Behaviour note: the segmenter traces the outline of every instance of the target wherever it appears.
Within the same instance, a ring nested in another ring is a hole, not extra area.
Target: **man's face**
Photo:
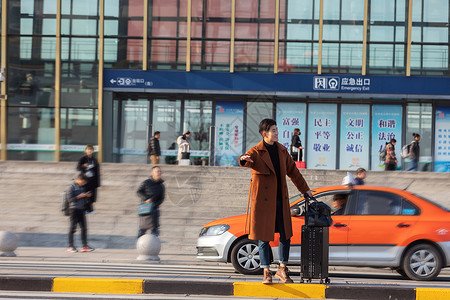
[[[263,132],[263,137],[267,139],[265,140],[273,143],[278,141],[278,132],[277,127],[276,125],[272,125],[269,129],[269,131],[267,131]]]
[[[155,138],[159,139],[160,138],[160,134],[157,134],[156,133]]]
[[[366,172],[362,172],[358,174],[358,177],[362,179],[365,179],[366,177]]]
[[[334,209],[338,209],[342,207],[344,205],[345,201],[344,199],[335,199],[337,200],[333,200],[333,207]]]
[[[157,181],[158,180],[161,178],[161,170],[158,166],[157,168],[152,169],[152,178]]]
[[[91,156],[93,154],[94,150],[95,149],[89,148],[88,147],[85,151],[88,156]]]

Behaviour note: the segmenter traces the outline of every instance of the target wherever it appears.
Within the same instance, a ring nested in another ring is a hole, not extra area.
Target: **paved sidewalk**
[[[384,269],[337,267],[329,267],[333,277],[331,284],[308,284],[281,284],[277,279],[273,285],[262,285],[260,276],[245,276],[234,272],[231,264],[204,262],[196,259],[194,253],[170,253],[164,252],[160,254],[160,262],[148,262],[136,260],[138,254],[136,249],[100,249],[87,253],[68,253],[65,248],[35,247],[20,247],[15,252],[18,257],[0,257],[0,290],[71,292],[94,293],[161,294],[177,294],[255,297],[289,298],[346,299],[425,299],[424,296],[436,299],[450,299],[450,270],[443,270],[443,278],[429,287],[416,288],[421,283],[408,280],[402,280],[397,273]],[[345,274],[366,273],[359,279]],[[290,268],[297,271],[294,275],[295,283],[299,280],[298,267]],[[13,265],[27,266],[29,264],[30,268],[14,269]],[[42,271],[37,267],[33,270],[33,265],[48,266]],[[75,266],[74,269],[63,269],[69,265]],[[166,271],[170,268],[171,272]]]

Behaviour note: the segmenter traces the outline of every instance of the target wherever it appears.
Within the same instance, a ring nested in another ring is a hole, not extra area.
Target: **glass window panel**
[[[177,37],[177,22],[165,21],[153,21],[152,24],[152,36],[155,37]]]
[[[403,27],[396,27],[396,34],[395,41],[398,42],[403,42],[407,41],[407,38],[405,34],[405,28]]]
[[[313,1],[311,0],[288,0],[288,2],[287,17],[289,22],[293,19],[312,19],[313,5]]]
[[[108,0],[107,3],[104,8],[104,13],[105,17],[119,17],[119,0]]]
[[[312,25],[310,24],[288,24],[288,28],[287,35],[288,40],[311,40],[312,36]]]
[[[43,18],[42,33],[44,35],[56,35],[56,19],[51,19],[45,18],[44,20]]]
[[[322,57],[322,64],[325,66],[338,66],[339,54],[339,45],[337,44],[325,43],[323,44]]]
[[[423,0],[424,2],[424,22],[441,22],[448,23],[449,21],[449,1],[447,0]]]
[[[97,109],[91,109],[67,108],[61,108],[61,139],[60,141],[61,145],[69,145],[84,146],[88,144],[98,145],[98,128]],[[78,161],[83,154],[82,152],[69,152],[61,151],[61,161]]]
[[[52,14],[56,15],[57,11],[57,1],[55,0],[42,0],[44,1],[43,6],[43,13],[46,14]]]
[[[411,48],[411,68],[420,68],[421,64],[421,46],[419,45],[412,45]]]
[[[396,3],[397,12],[396,13],[396,21],[399,22],[403,22],[405,21],[406,9],[406,1],[409,1],[407,0],[397,0]]]
[[[358,68],[362,66],[362,44],[341,44],[340,49],[340,66],[343,67],[347,66],[350,67]]]
[[[369,54],[369,66],[372,67],[392,67],[393,63],[393,45],[387,44],[388,45],[384,45],[386,44],[374,45],[373,44],[369,46],[370,51]]]
[[[176,57],[177,51],[176,52],[177,43],[175,40],[171,40],[165,41],[154,40],[151,45],[152,51],[151,60],[154,62],[172,62],[176,61]]]
[[[235,38],[238,39],[257,39],[258,35],[258,24],[254,23],[236,23],[235,32]]]
[[[207,22],[206,25],[206,37],[209,38],[220,38],[229,40],[230,39],[231,29],[230,23],[209,22]]]
[[[258,64],[262,64],[271,65],[271,69],[273,67],[274,59],[274,42],[262,42],[258,43],[259,48],[258,51],[259,56],[258,57]]]
[[[323,16],[324,20],[339,20],[340,16],[340,0],[324,0],[323,3]]]
[[[71,10],[71,1],[73,0],[61,0],[61,10],[63,15],[69,15]]]
[[[153,102],[153,114],[152,118],[154,131],[161,131],[160,142],[160,146],[162,150],[177,150],[177,146],[176,141],[180,134],[181,122],[181,100],[163,100],[155,99]],[[166,164],[176,164],[176,157],[167,157],[164,159]]]
[[[210,64],[211,65],[219,65],[224,64],[229,65],[230,55],[230,42],[228,41],[206,41],[206,52],[205,57],[206,63]]]
[[[314,0],[314,18],[315,20],[319,20],[320,16],[320,0]]]
[[[259,29],[259,33],[260,39],[274,39],[274,24],[260,24]]]
[[[420,146],[420,157],[431,157],[432,153],[432,139],[433,135],[432,128],[432,103],[408,103],[406,107],[406,143],[410,143],[413,139],[412,133],[417,133],[421,135]],[[429,166],[425,163],[419,163],[419,170],[426,171],[430,171]],[[405,166],[407,169],[410,166],[409,162]]]
[[[72,14],[74,15],[93,16],[97,16],[98,14],[98,0],[72,0]]]
[[[252,102],[248,101],[247,104],[246,119],[247,117],[246,124],[246,144],[245,149],[249,149],[254,146],[262,140],[262,137],[258,130],[259,123],[266,118],[273,118],[273,102]]]
[[[339,25],[332,25],[324,24],[323,29],[323,40],[330,41],[338,41],[339,39]]]
[[[79,35],[92,36],[97,34],[97,22],[96,20],[80,19],[82,20],[77,19],[73,19],[75,20],[72,20],[72,34],[75,35]]]
[[[20,13],[23,15],[28,15],[32,16],[34,13],[34,0],[22,0],[20,3]]]
[[[404,68],[405,66],[405,46],[401,45],[395,45],[395,67]]]
[[[104,61],[107,62],[115,62],[117,61],[118,45],[118,39],[114,39],[106,38],[104,40]]]
[[[287,43],[286,56],[287,64],[289,65],[300,66],[310,66],[311,64],[311,56],[313,56],[314,55],[312,51],[312,43]]]
[[[395,1],[391,0],[371,0],[370,3],[370,15],[371,21],[394,21],[395,5]]]
[[[20,34],[23,35],[32,35],[33,33],[33,19],[29,18],[24,18],[20,19]]]
[[[449,29],[444,27],[440,28],[432,27],[424,27],[423,30],[423,42],[426,43],[448,43]]]
[[[30,37],[20,37],[20,59],[31,59],[32,49],[32,38]]]
[[[61,19],[61,34],[64,35],[70,35],[70,21],[72,20],[68,19]]]
[[[105,36],[116,36],[118,35],[118,31],[119,21],[117,20],[105,20],[104,33]]]
[[[356,215],[396,215],[400,214],[401,207],[401,203],[402,199],[397,195],[391,193],[375,191],[359,191],[358,197],[357,210]]]
[[[412,28],[411,39],[412,37],[412,42],[422,42],[421,33],[423,28],[414,26]]]
[[[255,42],[235,42],[235,65],[243,65],[256,64],[257,62],[257,43]]]
[[[363,38],[363,26],[359,25],[342,25],[341,28],[341,40],[344,41],[358,41],[362,42]]]
[[[449,48],[450,47],[446,46],[423,45],[423,60],[422,64],[425,69],[431,68],[444,69],[448,69],[448,52]]]
[[[412,15],[412,21],[415,22],[421,22],[422,20],[422,1],[424,0],[413,0]]]
[[[191,25],[191,37],[194,38],[201,38],[202,36],[202,32],[203,26],[202,22],[192,22]]]
[[[230,18],[231,16],[231,0],[208,0],[207,3],[207,17],[210,18]]]
[[[54,160],[54,151],[49,151],[55,143],[54,118],[54,108],[20,107],[8,107],[8,144],[43,145],[40,147],[36,147],[32,150],[26,150],[8,151],[8,159],[17,160],[27,160],[50,161]]]
[[[191,150],[209,150],[209,128],[212,122],[212,101],[186,100],[184,108],[184,117],[183,130],[188,130],[191,132],[190,141],[190,146]],[[196,164],[201,164],[199,158]]]
[[[202,18],[203,6],[203,0],[192,0],[191,3],[192,6],[191,13],[192,18],[198,19],[196,18]]]
[[[258,0],[247,0],[245,1],[236,1],[236,18],[246,18],[257,19],[258,17],[258,11],[259,9]]]
[[[128,22],[128,36],[131,37],[135,36],[138,37],[143,37],[143,21],[137,21],[131,20],[129,21]]]
[[[74,60],[91,61],[95,61],[97,56],[96,54],[97,38],[68,38],[66,39],[62,39],[61,48],[62,46],[62,59],[67,59],[70,50],[71,59]]]
[[[131,17],[143,17],[144,0],[128,0],[128,16]],[[147,1],[149,0],[145,0]]]
[[[388,42],[393,41],[394,37],[394,27],[388,26],[370,26],[370,41],[384,42]]]
[[[275,0],[260,0],[260,18],[264,18],[273,19],[275,18],[274,12],[275,14]]]
[[[342,11],[342,20],[351,20],[355,21],[364,19],[364,1],[358,0],[342,0],[342,7],[344,8]]]
[[[42,37],[41,44],[41,58],[45,60],[54,60],[56,56],[56,38],[50,37]]]

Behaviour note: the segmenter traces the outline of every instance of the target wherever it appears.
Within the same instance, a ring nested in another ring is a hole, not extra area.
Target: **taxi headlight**
[[[199,234],[200,238],[202,236],[213,236],[220,235],[227,231],[230,227],[229,225],[223,224],[221,225],[217,225],[209,227],[206,227],[202,228]]]

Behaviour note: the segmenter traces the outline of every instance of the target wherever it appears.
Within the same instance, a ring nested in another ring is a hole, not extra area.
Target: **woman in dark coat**
[[[300,138],[299,137],[301,133],[299,128],[295,128],[293,132],[293,135],[291,139],[291,144],[290,149],[291,147],[291,155],[294,161],[303,161],[303,149]]]
[[[86,213],[93,213],[93,203],[96,202],[96,198],[97,194],[96,190],[100,185],[100,166],[97,159],[93,156],[94,150],[93,145],[87,145],[85,148],[85,156],[81,157],[77,165],[77,170],[79,171],[89,179],[86,185],[86,191],[90,192],[91,196],[86,202]]]
[[[150,230],[153,235],[159,236],[159,218],[160,216],[159,207],[164,200],[165,196],[165,187],[161,178],[161,168],[155,165],[152,169],[152,176],[141,184],[137,191],[137,194],[141,200],[141,203],[153,203],[153,207],[150,215],[140,216],[140,221],[138,234],[137,238],[138,238],[145,234],[147,230]]]

